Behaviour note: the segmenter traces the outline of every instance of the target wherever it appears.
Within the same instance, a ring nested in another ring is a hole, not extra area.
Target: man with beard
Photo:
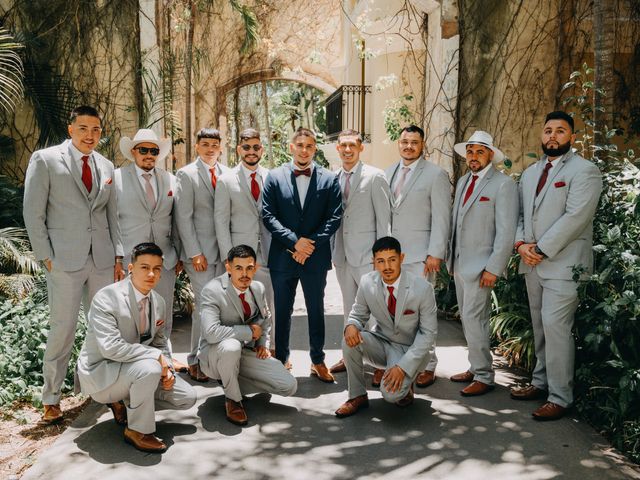
[[[423,157],[424,143],[424,130],[412,124],[402,130],[398,143],[401,160],[386,170],[392,193],[392,236],[398,239],[404,250],[406,257],[403,269],[425,277],[433,283],[445,257],[449,238],[451,210],[451,185],[447,173],[441,168]],[[417,376],[415,384],[419,387],[427,387],[434,383],[437,361],[434,342],[431,357],[426,369]],[[378,370],[374,375],[374,386],[378,385],[382,373]]]
[[[573,402],[574,344],[572,333],[574,314],[578,304],[577,282],[573,279],[575,266],[581,269],[581,278],[588,277],[592,269],[593,221],[602,187],[601,174],[596,166],[571,150],[575,138],[573,118],[563,111],[555,111],[547,115],[542,133],[542,158],[523,173],[519,184],[520,200],[520,215],[516,238],[515,249],[521,255],[520,271],[525,277],[535,340],[536,365],[532,377],[531,385],[510,390],[512,398],[522,400],[545,398],[546,402],[532,413],[535,420],[555,420],[561,418]]]
[[[222,273],[224,269],[221,260],[228,250],[219,250],[216,228],[213,220],[214,216],[215,195],[218,179],[230,170],[219,162],[222,150],[220,133],[217,129],[203,128],[196,135],[195,151],[197,155],[196,160],[176,172],[177,181],[175,201],[175,221],[178,227],[182,247],[181,258],[184,263],[194,294],[195,305],[191,316],[192,320],[190,343],[190,351],[187,358],[189,376],[195,381],[205,382],[209,379],[200,370],[197,360],[197,352],[200,334],[200,313],[201,292],[206,283]]]

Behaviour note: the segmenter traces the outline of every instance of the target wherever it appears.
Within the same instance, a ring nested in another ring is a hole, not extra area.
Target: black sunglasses
[[[258,151],[261,149],[262,149],[262,145],[258,144],[250,145],[248,144],[244,144],[240,146],[243,150],[247,152],[251,150],[252,149],[257,152]]]
[[[140,154],[145,155],[149,154],[149,153],[153,156],[158,156],[160,151],[160,149],[159,148],[151,147],[134,147],[134,149],[139,151]]]

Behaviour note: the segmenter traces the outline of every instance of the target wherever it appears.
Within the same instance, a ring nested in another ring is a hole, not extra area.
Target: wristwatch
[[[535,253],[544,257],[545,258],[547,258],[547,255],[536,245],[534,249]]]

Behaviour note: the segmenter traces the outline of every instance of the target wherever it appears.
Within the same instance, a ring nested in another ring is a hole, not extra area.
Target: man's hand
[[[192,263],[195,271],[199,272],[203,272],[207,270],[208,266],[208,263],[206,258],[204,255],[200,254],[193,257],[192,258]]]
[[[175,382],[175,378],[172,371],[170,370],[168,360],[161,354],[158,360],[161,365],[162,370],[161,375],[160,383],[163,390],[171,390]]]
[[[297,251],[292,254],[292,258],[298,263],[302,265],[304,265],[304,264],[309,257],[310,256],[300,252],[298,252]]]
[[[114,265],[114,282],[117,282],[124,279],[125,277],[125,272],[121,260],[116,260],[115,264]]]
[[[440,265],[442,261],[442,259],[430,256],[427,256],[427,258],[425,262],[424,261],[425,265],[423,275],[426,276],[430,273],[432,272],[436,272],[436,273],[440,271]]]
[[[260,325],[254,324],[250,324],[249,327],[251,328],[252,334],[252,340],[255,341],[259,339],[261,337],[262,333],[262,329]]]
[[[299,238],[294,247],[296,252],[303,253],[307,256],[310,256],[314,252],[315,248],[315,241],[303,237]]]
[[[259,346],[255,348],[257,358],[262,359],[267,359],[271,357],[271,355],[269,349],[264,346]]]
[[[484,270],[481,276],[480,283],[480,287],[483,288],[493,288],[498,279],[499,278],[495,275],[485,270]]]
[[[525,264],[532,267],[538,265],[544,258],[543,256],[536,253],[535,250],[537,244],[533,243],[528,244],[526,243],[518,246],[518,252]]]
[[[394,393],[399,390],[402,385],[404,379],[406,374],[399,366],[396,365],[386,370],[383,376],[383,382],[385,389],[391,393]]]
[[[176,265],[175,268],[175,274],[178,275],[184,270],[184,265],[182,261],[180,260],[179,260]]]
[[[52,268],[52,263],[51,259],[48,258],[43,261],[44,265],[48,272],[51,272]]]
[[[362,337],[358,328],[353,325],[348,325],[344,331],[344,335],[345,341],[349,347],[354,347],[364,342],[363,341]]]

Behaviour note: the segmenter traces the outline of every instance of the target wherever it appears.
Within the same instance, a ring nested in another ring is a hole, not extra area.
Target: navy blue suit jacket
[[[292,163],[288,163],[269,172],[263,188],[263,222],[272,235],[272,241],[269,254],[268,267],[275,271],[319,271],[331,269],[331,261],[330,238],[340,226],[342,215],[341,191],[338,178],[334,173],[315,164],[312,173],[304,205],[300,205],[298,191],[293,170]],[[302,266],[293,260],[291,254],[287,250],[294,251],[295,244],[301,236],[315,241],[315,250]]]

